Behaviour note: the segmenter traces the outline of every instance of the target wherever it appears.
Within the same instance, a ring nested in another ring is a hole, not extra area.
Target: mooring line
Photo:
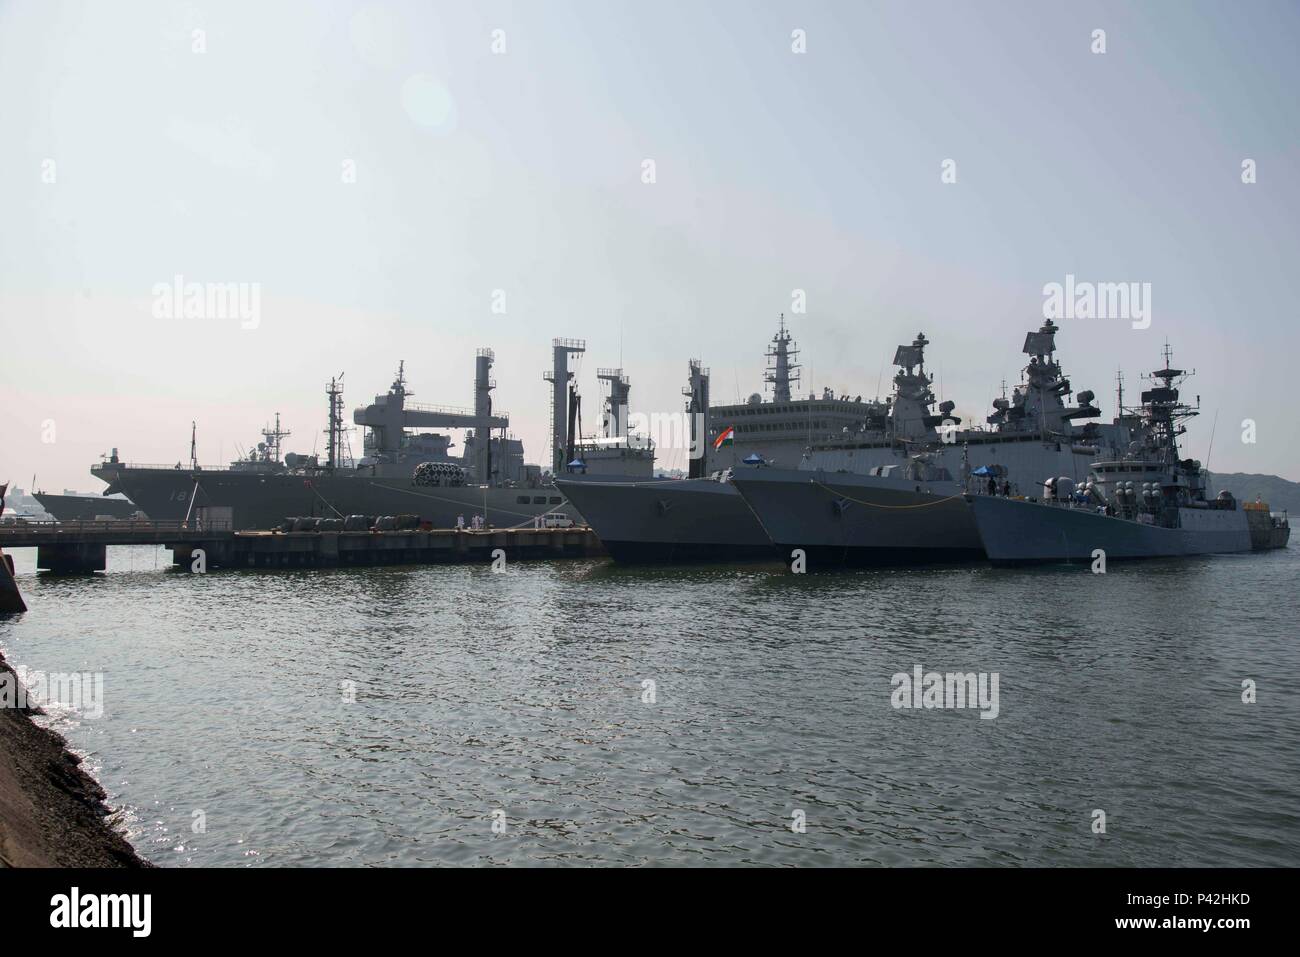
[[[902,510],[923,508],[936,506],[957,499],[964,498],[965,492],[943,498],[933,502],[928,502],[909,505],[883,505],[855,498],[832,488],[813,478],[813,483],[833,494],[852,502],[874,508],[893,510]]]

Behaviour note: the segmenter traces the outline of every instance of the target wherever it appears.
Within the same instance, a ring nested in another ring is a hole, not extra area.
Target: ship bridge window
[[[534,496],[533,499],[532,504],[546,504],[546,496]]]
[[[563,502],[563,498],[558,496],[551,496],[549,504],[560,504]]]
[[[517,496],[516,500],[517,504],[525,505],[529,504],[530,500],[529,496],[523,495],[525,496]]]

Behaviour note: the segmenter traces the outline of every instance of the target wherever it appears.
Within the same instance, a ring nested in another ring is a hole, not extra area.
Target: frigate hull
[[[1163,527],[1103,514],[1091,509],[985,496],[970,496],[970,504],[979,535],[990,560],[997,564],[1056,562],[1093,562],[1104,551],[1106,561],[1164,557],[1174,557],[1251,551],[1252,545],[1246,515],[1242,510],[1178,508],[1179,528]]]
[[[437,528],[453,528],[461,517],[467,524],[478,514],[497,528],[528,524],[540,513],[563,510],[577,522],[582,521],[555,488],[420,487],[409,479],[368,477],[352,474],[256,474],[209,471],[193,474],[184,470],[121,468],[112,476],[110,488],[124,493],[155,521],[183,521],[193,506],[230,507],[235,529],[268,529],[287,517],[413,514]]]
[[[557,486],[575,506],[615,560],[630,563],[771,560],[774,556],[772,545],[739,494],[730,484],[708,479],[633,481],[606,481],[569,477],[557,480]]]
[[[952,481],[925,482],[854,474],[795,470],[753,469],[737,475],[733,482],[784,559],[800,548],[805,552],[809,568],[845,565],[873,566],[982,561],[984,553],[961,488]]]

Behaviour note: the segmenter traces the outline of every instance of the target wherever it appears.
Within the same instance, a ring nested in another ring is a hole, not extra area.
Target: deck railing
[[[118,462],[103,462],[92,466],[92,472],[110,467],[139,470],[163,470],[173,472],[191,472],[191,465],[186,462],[166,464],[154,463]],[[230,469],[228,465],[204,465],[200,464],[194,467],[198,471],[222,471]]]

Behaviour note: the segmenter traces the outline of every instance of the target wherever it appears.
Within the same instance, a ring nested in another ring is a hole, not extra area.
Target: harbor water
[[[142,855],[164,866],[573,864],[1294,866],[1300,862],[1300,723],[1298,550],[1112,566],[1101,576],[1080,565],[1006,570],[982,566],[795,574],[778,565],[630,569],[599,561],[432,566],[193,575],[172,571],[161,548],[110,548],[107,574],[59,578],[36,575],[33,549],[14,553],[29,613],[0,622],[0,650],[15,668],[103,675],[102,715],[72,701],[50,707],[47,722],[65,734],[122,812],[120,824]],[[979,708],[896,708],[893,675],[922,671],[997,674],[997,717],[982,718]]]

